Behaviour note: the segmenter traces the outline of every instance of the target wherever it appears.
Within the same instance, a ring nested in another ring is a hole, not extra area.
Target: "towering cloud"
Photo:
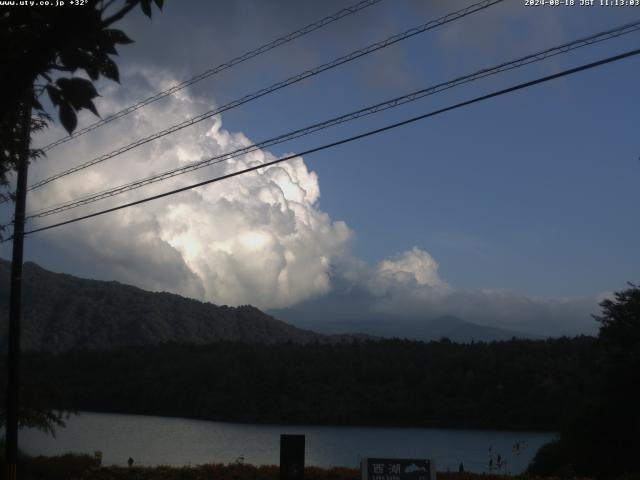
[[[51,240],[66,248],[88,250],[95,260],[113,266],[117,277],[154,290],[164,289],[223,304],[252,304],[264,307],[287,306],[330,290],[329,270],[334,259],[346,253],[352,234],[344,222],[334,221],[317,207],[320,191],[317,175],[308,169],[301,157],[293,160],[202,188],[52,232]],[[225,131],[220,117],[108,161],[98,167],[83,171],[34,192],[30,206],[36,209],[124,182],[249,145],[251,141],[243,135]],[[141,135],[139,125],[151,132],[165,127],[166,106],[153,105],[130,116],[110,130],[102,129],[54,152],[51,159],[39,164],[38,176],[42,177],[117,146],[106,139]],[[136,199],[153,192],[168,190],[272,160],[275,156],[265,151],[256,152],[159,184],[152,188],[128,193],[113,201],[119,203]],[[184,91],[170,102],[171,118],[185,118],[201,112],[204,106]],[[151,85],[154,90],[163,87],[164,83]],[[51,222],[50,217],[38,223],[43,224]],[[74,161],[67,161],[72,150]],[[107,107],[120,108],[119,103]]]
[[[426,317],[453,315],[482,323],[541,333],[570,333],[586,329],[589,311],[595,311],[595,299],[537,301],[502,291],[457,291],[439,276],[437,261],[426,251],[416,247],[371,266],[353,256],[350,250],[354,235],[344,222],[334,220],[319,208],[320,188],[317,175],[309,170],[303,158],[296,159],[198,189],[47,232],[45,240],[71,252],[78,261],[90,261],[106,276],[153,290],[166,290],[220,304],[251,304],[264,308],[279,308],[322,297],[337,289],[346,289],[340,301],[349,302],[349,292],[357,292],[365,310]],[[219,116],[39,189],[30,196],[31,211],[245,146],[253,142],[243,134],[226,130]],[[49,158],[35,165],[33,180],[43,178],[165,127],[178,119],[190,117],[212,107],[184,90],[166,102],[151,105],[118,122],[52,151]],[[276,158],[268,151],[258,151],[90,206],[84,213],[261,164]],[[143,92],[163,88],[174,80],[164,72],[139,71],[127,79],[128,85],[138,86],[125,97],[118,91],[108,92],[105,98],[116,99],[99,106],[104,113],[124,107]],[[62,134],[54,128],[42,139],[43,143]],[[61,217],[48,217],[35,223],[43,226]]]

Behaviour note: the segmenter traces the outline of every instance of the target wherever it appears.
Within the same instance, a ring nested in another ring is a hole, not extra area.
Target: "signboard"
[[[366,457],[361,459],[361,480],[435,480],[435,465],[432,460],[422,459],[398,459],[376,458],[368,458]]]

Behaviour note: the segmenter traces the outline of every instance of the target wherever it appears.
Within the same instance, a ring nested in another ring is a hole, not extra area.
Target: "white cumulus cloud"
[[[423,286],[442,289],[449,286],[438,276],[438,264],[428,252],[422,250],[417,247],[411,249],[394,258],[383,260],[377,267],[377,279],[391,281],[402,284],[414,284],[418,286]]]
[[[264,308],[286,306],[328,292],[330,288],[329,270],[335,257],[345,255],[353,234],[344,222],[332,220],[318,205],[320,190],[317,175],[309,170],[302,157],[288,161],[198,189],[51,231],[50,240],[60,246],[104,264],[119,279],[153,290],[168,290],[220,304],[253,304]],[[252,141],[242,134],[225,131],[220,118],[216,117],[115,158],[33,192],[29,208],[34,210],[192,162],[250,145]],[[37,165],[36,178],[42,178],[129,142],[133,139],[166,127],[168,117],[176,122],[211,108],[184,92],[162,105],[153,104],[108,127],[84,136],[53,151],[49,158]],[[150,188],[133,191],[107,202],[94,205],[89,210],[142,198],[147,195],[179,187],[270,161],[277,158],[267,151],[256,152],[161,183]],[[154,91],[167,85],[166,75],[144,76]],[[127,104],[128,98],[102,107],[116,109]],[[36,222],[45,225],[61,217],[47,217]],[[57,129],[48,136],[61,135]]]

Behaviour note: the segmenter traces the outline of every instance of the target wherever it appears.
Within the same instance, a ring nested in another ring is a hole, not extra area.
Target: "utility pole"
[[[6,447],[7,476],[8,480],[17,480],[18,428],[19,396],[20,327],[22,312],[22,284],[24,231],[30,139],[32,90],[30,87],[25,94],[21,112],[19,133],[21,137],[22,148],[17,169],[17,178],[13,236],[11,275],[9,320],[8,343],[8,362],[5,447]]]

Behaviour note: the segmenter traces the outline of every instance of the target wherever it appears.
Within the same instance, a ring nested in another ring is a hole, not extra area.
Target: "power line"
[[[214,109],[160,131],[88,161],[82,164],[44,179],[29,186],[29,191],[39,188],[55,180],[82,170],[107,160],[162,137],[198,123],[215,115],[229,110],[311,77],[387,47],[401,41],[482,10],[503,1],[504,0],[483,0],[462,9],[390,37],[316,67],[303,72]]]
[[[311,154],[400,127],[408,124],[489,99],[527,88],[539,84],[617,61],[640,54],[640,48],[628,52],[566,70],[481,96],[447,107],[424,114],[410,118],[406,120],[314,148],[305,151],[224,175],[139,200],[47,226],[25,231],[25,235],[43,231],[95,217],[169,196],[209,184],[214,183],[264,168],[305,155]],[[0,242],[10,241],[11,237]]]
[[[115,120],[123,117],[149,104],[173,94],[200,81],[257,56],[310,33],[345,17],[378,3],[383,0],[364,0],[317,21],[241,55],[225,63],[219,65],[189,79],[157,93],[84,128],[77,130],[70,135],[59,139],[43,147],[43,151],[47,151]]]
[[[143,138],[77,166],[47,178],[30,186],[29,191],[38,188],[57,179],[71,174],[107,160],[142,145],[200,122],[213,116],[231,109],[318,74],[379,50],[416,35],[489,7],[504,0],[484,0],[460,10],[388,38],[306,71],[224,105]]]
[[[183,174],[216,164],[265,148],[313,133],[320,130],[399,106],[442,91],[489,76],[517,68],[586,46],[640,30],[640,20],[633,23],[628,24],[538,52],[488,68],[399,97],[309,126],[254,144],[229,152],[154,175],[70,201],[29,213],[27,218],[43,217],[58,213],[85,205]]]

